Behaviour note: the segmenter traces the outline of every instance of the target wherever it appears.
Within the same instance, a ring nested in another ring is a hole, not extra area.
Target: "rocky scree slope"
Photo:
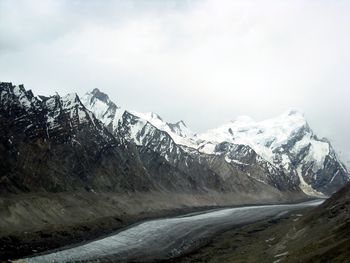
[[[279,243],[288,253],[282,262],[295,262],[296,258],[300,262],[348,262],[350,255],[350,182],[342,188],[328,199],[323,204],[312,211],[304,218],[297,223],[285,236]]]
[[[232,180],[232,178],[238,178],[237,174],[243,174],[243,177],[248,177],[282,191],[303,191],[306,195],[317,196],[329,195],[337,190],[349,180],[349,175],[347,170],[337,157],[329,141],[317,138],[309,126],[302,113],[292,110],[276,118],[260,122],[256,122],[248,117],[241,117],[234,121],[199,135],[195,134],[181,121],[174,124],[165,122],[156,113],[140,113],[120,108],[110,100],[108,96],[99,90],[95,89],[82,97],[83,104],[97,116],[116,137],[136,144],[140,149],[149,149],[163,157],[172,165],[187,173],[191,173],[192,165],[199,163],[201,167],[215,171],[224,180]]]

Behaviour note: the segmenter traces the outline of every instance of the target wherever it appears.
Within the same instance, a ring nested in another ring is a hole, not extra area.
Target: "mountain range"
[[[35,96],[21,85],[16,87],[10,83],[1,83],[1,119],[3,128],[1,136],[3,149],[2,176],[0,188],[7,191],[43,189],[51,191],[60,191],[82,187],[86,189],[132,191],[143,189],[187,191],[210,189],[216,191],[243,192],[254,187],[266,192],[265,188],[274,189],[280,192],[302,193],[312,196],[331,195],[349,180],[349,174],[327,139],[319,139],[310,128],[302,113],[295,110],[291,110],[274,119],[256,122],[248,117],[241,117],[236,120],[201,134],[194,134],[183,121],[168,123],[155,113],[141,113],[120,108],[104,93],[97,89],[80,97],[74,93],[62,97],[57,94],[51,97]],[[52,163],[57,163],[58,169],[52,169]],[[33,150],[38,154],[31,156]]]
[[[311,129],[302,113],[296,110],[290,110],[274,119],[257,122],[248,117],[241,117],[236,120],[201,134],[194,134],[182,120],[173,124],[164,121],[160,116],[154,113],[140,113],[120,108],[105,94],[97,89],[84,95],[81,100],[85,107],[95,114],[115,136],[158,153],[173,165],[177,166],[185,164],[187,159],[195,159],[198,164],[204,160],[210,163],[211,168],[215,167],[212,161],[219,158],[224,159],[227,165],[234,169],[245,171],[246,176],[250,177],[257,181],[270,185],[280,190],[292,190],[301,189],[306,195],[319,196],[328,195],[334,192],[349,179],[347,169],[339,160],[329,141],[325,139],[319,139]],[[226,174],[222,177],[231,177]],[[256,173],[257,169],[262,172]]]
[[[63,245],[69,240],[79,241],[82,232],[101,234],[142,219],[184,211],[191,211],[195,208],[240,205],[244,204],[293,202],[310,198],[329,196],[349,181],[349,173],[328,140],[318,138],[309,126],[303,114],[293,109],[273,119],[257,122],[247,117],[243,117],[201,134],[193,133],[183,121],[168,123],[155,113],[141,113],[121,108],[106,94],[97,89],[81,96],[74,93],[66,95],[37,96],[22,86],[0,81],[0,172],[0,212],[0,240],[7,246],[20,246],[24,254],[30,254],[32,245],[37,241],[36,247],[51,248]],[[5,257],[2,253],[15,250],[7,247],[0,250],[0,258]],[[53,247],[44,247],[51,243]]]
[[[332,194],[349,180],[349,175],[345,167],[339,160],[329,141],[325,139],[319,139],[310,128],[302,113],[295,110],[291,110],[274,119],[256,122],[248,117],[241,117],[236,120],[201,134],[194,134],[183,121],[168,123],[155,113],[141,113],[120,108],[104,93],[96,89],[80,98],[74,93],[61,97],[57,94],[50,97],[36,96],[30,91],[26,91],[22,85],[14,86],[10,83],[1,83],[1,110],[3,154],[6,158],[2,164],[3,168],[1,188],[8,191],[17,190],[45,189],[61,191],[76,187],[93,188],[102,190],[113,189],[126,190],[155,189],[180,190],[206,189],[241,192],[236,186],[253,185],[258,188],[273,188],[281,192],[301,192],[313,196],[320,196]],[[29,147],[47,153],[39,159],[37,154],[28,167],[26,153],[20,151]],[[45,162],[51,167],[51,162],[59,162],[60,172],[44,166],[46,176],[32,175],[41,172],[40,164]],[[102,168],[104,172],[102,178],[96,176]],[[21,171],[21,176],[16,177],[17,169]],[[95,163],[96,168],[89,167]],[[28,178],[24,176],[29,173]]]

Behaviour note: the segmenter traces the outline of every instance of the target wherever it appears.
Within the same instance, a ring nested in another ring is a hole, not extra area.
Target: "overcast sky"
[[[273,1],[193,0],[145,0],[95,1],[84,0],[48,1],[42,0],[34,1],[0,0],[0,81],[10,81],[16,84],[22,83],[36,94],[52,94],[56,92],[63,94],[74,91],[81,94],[96,87],[107,93],[119,105],[133,110],[156,112],[166,120],[173,122],[183,119],[192,130],[200,132],[234,119],[240,115],[248,115],[257,120],[273,117],[280,114],[289,108],[298,108],[304,112],[311,126],[320,137],[328,137],[338,150],[348,154],[350,160],[350,73],[350,1],[277,0]]]

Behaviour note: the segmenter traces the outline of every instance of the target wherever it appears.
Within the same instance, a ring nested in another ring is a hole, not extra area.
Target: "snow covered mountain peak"
[[[87,109],[93,112],[97,118],[101,120],[111,132],[115,132],[120,129],[124,130],[123,125],[128,125],[130,129],[127,136],[137,144],[141,143],[140,141],[141,137],[145,136],[144,131],[149,130],[146,126],[150,125],[159,130],[168,134],[173,139],[176,144],[183,145],[189,147],[196,148],[197,145],[194,139],[194,133],[188,129],[184,122],[182,121],[173,124],[165,122],[159,115],[153,112],[144,113],[127,110],[120,108],[112,101],[109,98],[106,94],[95,88],[92,92],[89,92],[84,95],[81,100]],[[129,122],[125,120],[129,118]]]
[[[180,136],[186,138],[193,138],[195,135],[187,126],[183,120],[181,120],[173,124],[171,123],[167,123],[173,133],[175,133]]]
[[[114,138],[122,145],[137,144],[136,148],[148,163],[155,161],[153,169],[159,169],[158,165],[160,161],[165,165],[167,161],[170,166],[179,170],[204,182],[212,179],[216,171],[225,181],[238,178],[277,188],[282,191],[298,191],[302,190],[309,195],[331,194],[350,179],[346,169],[338,159],[329,141],[317,137],[310,128],[303,114],[297,110],[289,110],[275,118],[262,121],[256,121],[249,117],[244,116],[202,134],[194,134],[183,121],[172,123],[166,122],[158,115],[154,113],[142,113],[126,110],[119,107],[104,93],[97,88],[79,98],[75,92],[62,97],[57,94],[49,97],[42,96],[36,97],[30,91],[26,91],[22,86],[14,86],[10,83],[0,83],[0,100],[2,110],[9,116],[22,115],[20,121],[31,120],[21,123],[27,134],[31,135],[40,134],[46,138],[52,140],[56,138],[61,142],[68,142],[75,144],[76,136],[82,128],[88,134],[94,134],[107,139],[100,141],[104,144]],[[169,177],[169,183],[176,177]],[[209,177],[204,179],[206,173]],[[163,157],[159,161],[158,156]]]
[[[310,195],[320,195],[334,191],[342,182],[349,180],[347,172],[337,158],[328,140],[318,139],[309,126],[302,112],[295,109],[291,109],[274,118],[261,121],[256,121],[249,117],[242,116],[219,127],[198,135],[192,132],[183,121],[172,123],[165,122],[158,114],[152,112],[144,113],[120,109],[109,99],[107,95],[96,89],[82,97],[83,104],[101,120],[111,132],[120,137],[133,142],[137,145],[153,149],[168,160],[177,158],[176,156],[182,152],[196,155],[225,156],[225,161],[230,164],[249,165],[249,161],[243,163],[239,160],[256,155],[256,161],[270,171],[275,170],[289,176],[289,180],[299,185],[300,189]]]
[[[64,106],[71,107],[69,106],[79,104],[81,103],[78,95],[76,94],[78,93],[70,93],[62,97],[62,101],[64,104]]]
[[[13,86],[12,83],[2,82],[0,82],[0,97],[1,102],[5,105],[10,101],[13,96],[19,99],[18,100],[18,101],[23,108],[29,109],[31,108],[36,104],[37,100],[34,96],[31,90],[25,90],[23,85]]]
[[[181,120],[175,123],[167,123],[175,133],[175,130],[187,130],[185,129],[189,130],[189,129],[183,120]]]
[[[165,123],[161,117],[157,114],[153,112],[142,113],[135,111],[128,111],[131,113],[136,116],[145,120],[151,123],[156,126],[159,126],[164,124]]]
[[[245,116],[239,117],[236,121],[230,122],[219,127],[208,131],[202,134],[198,135],[198,139],[213,143],[230,142],[230,143],[247,145],[251,147],[259,154],[273,164],[273,151],[278,148],[289,143],[292,138],[296,137],[300,133],[309,133],[310,139],[313,135],[303,114],[299,111],[294,110],[290,110],[275,118],[256,122],[252,118]]]
[[[187,128],[186,124],[182,121],[180,121],[174,124],[163,121],[163,119],[158,115],[154,113],[142,113],[133,111],[129,111],[133,114],[141,119],[146,121],[151,124],[158,129],[167,133],[174,141],[177,144],[193,148],[197,148],[197,145],[195,141],[194,134],[191,130]]]
[[[240,116],[235,120],[223,125],[216,129],[211,130],[199,136],[201,137],[210,133],[215,132],[221,132],[226,129],[232,136],[233,132],[240,134],[247,134],[251,135],[255,134],[260,135],[259,138],[264,136],[260,134],[264,134],[269,136],[272,135],[279,137],[290,134],[299,129],[308,125],[303,113],[299,111],[294,110],[290,110],[286,112],[275,118],[268,119],[261,121],[256,121],[248,116]]]
[[[250,147],[258,154],[274,166],[284,171],[288,174],[294,174],[299,178],[300,188],[306,193],[310,195],[318,196],[322,195],[313,188],[319,188],[320,180],[324,180],[324,172],[332,167],[333,171],[329,172],[334,174],[334,178],[328,178],[329,182],[332,182],[337,175],[346,177],[345,180],[350,180],[346,176],[347,172],[337,158],[328,140],[322,139],[318,139],[309,126],[303,113],[298,110],[293,109],[285,112],[278,117],[257,122],[248,117],[241,117],[236,120],[197,136],[202,142],[202,148],[207,150],[211,148],[214,154],[216,149],[215,145],[225,142],[241,145],[246,145]],[[345,179],[337,178],[340,181]]]
[[[110,131],[115,129],[117,125],[120,118],[124,112],[124,110],[117,106],[114,102],[109,99],[108,95],[102,92],[97,88],[92,91],[87,93],[81,97],[81,101],[87,109],[94,113],[97,118],[103,122]]]
[[[94,88],[90,94],[92,95],[91,98],[100,100],[101,101],[107,104],[112,104],[116,105],[110,100],[108,95],[102,92],[97,88]]]
[[[179,121],[175,124],[178,125],[181,127],[181,126],[187,128],[188,128],[188,127],[184,121],[182,120]]]

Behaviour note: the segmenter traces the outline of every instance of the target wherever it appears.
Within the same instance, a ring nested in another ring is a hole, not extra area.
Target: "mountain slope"
[[[328,195],[336,191],[349,180],[349,174],[345,167],[338,159],[330,143],[325,139],[319,139],[310,128],[302,113],[294,110],[291,110],[286,113],[276,118],[259,122],[254,121],[248,117],[242,117],[233,122],[227,124],[198,136],[202,142],[203,148],[208,144],[217,144],[225,141],[249,146],[253,149],[266,160],[283,171],[295,180],[299,179],[299,186],[306,194],[316,195],[320,192]]]
[[[35,97],[31,91],[26,91],[23,86],[14,86],[10,83],[0,83],[1,96],[0,112],[1,130],[0,153],[2,157],[0,186],[3,192],[21,192],[44,191],[54,192],[75,191],[109,191],[123,193],[139,191],[144,192],[154,191],[159,192],[174,191],[178,193],[231,193],[237,196],[248,195],[254,200],[264,196],[277,200],[285,198],[291,194],[296,196],[303,197],[298,190],[293,188],[286,180],[282,180],[283,176],[279,171],[262,160],[248,147],[237,147],[235,158],[243,162],[227,162],[227,155],[208,155],[191,148],[179,146],[165,130],[170,128],[179,136],[189,136],[190,132],[180,130],[185,126],[181,123],[173,125],[165,124],[162,131],[148,121],[120,109],[102,93],[95,94],[93,108],[104,123],[100,121],[82,103],[76,94],[69,94],[63,97],[56,95],[49,97]],[[116,123],[117,112],[119,119]],[[242,163],[249,162],[248,166]]]
[[[113,127],[115,136],[136,144],[140,148],[147,148],[165,158],[170,165],[174,166],[190,176],[199,175],[196,181],[200,181],[204,178],[210,179],[213,175],[205,176],[209,172],[218,174],[221,181],[224,181],[223,188],[228,190],[236,187],[235,184],[241,184],[237,181],[253,181],[258,185],[265,184],[264,188],[271,186],[281,191],[286,191],[299,192],[300,190],[290,178],[286,176],[282,170],[278,169],[262,158],[249,146],[226,143],[217,145],[217,151],[208,153],[201,148],[197,141],[196,135],[188,129],[186,125],[181,121],[175,124],[171,124],[164,121],[156,114],[152,113],[139,113],[126,110],[122,110],[114,104],[109,104],[99,98],[107,98],[106,101],[110,102],[108,96],[95,88],[91,93],[87,93],[82,100],[85,106],[96,114],[96,116],[109,116],[109,119],[102,119],[107,127]],[[121,113],[108,114],[116,108],[120,110]],[[250,191],[247,187],[243,191]],[[100,113],[99,109],[103,109]]]
[[[224,178],[228,177],[227,168],[221,168],[229,166],[234,170],[240,170],[253,179],[281,190],[297,191],[301,189],[304,193],[314,196],[322,196],[331,194],[349,180],[349,174],[345,167],[338,159],[333,149],[328,141],[324,139],[320,140],[313,133],[302,114],[297,111],[290,111],[277,118],[260,122],[255,122],[248,117],[242,117],[235,121],[199,135],[194,134],[182,121],[175,124],[167,123],[155,113],[140,113],[119,108],[101,91],[96,89],[82,97],[82,101],[87,108],[94,112],[115,135],[139,146],[148,148],[164,157],[170,164],[176,166],[184,162],[189,158],[203,164],[203,160],[207,160],[208,169],[214,170]],[[226,163],[221,162],[220,166],[213,164],[211,160],[216,160],[224,158]]]
[[[43,190],[56,192],[83,189],[91,189],[108,191],[144,189],[151,188],[152,184],[143,170],[142,164],[132,157],[136,152],[126,145],[121,143],[107,131],[103,125],[96,119],[94,115],[83,106],[76,94],[70,94],[64,97],[57,95],[50,97],[34,97],[31,91],[27,91],[21,86],[14,86],[10,83],[0,83],[1,98],[0,111],[0,119],[2,128],[0,132],[0,153],[2,157],[0,188],[2,192],[30,191]],[[135,185],[134,180],[139,182]]]
[[[350,185],[349,183],[333,195],[320,206],[313,210],[291,230],[289,231],[280,243],[284,243],[289,254],[283,262],[295,262],[296,257],[301,262],[348,262],[350,254]]]

